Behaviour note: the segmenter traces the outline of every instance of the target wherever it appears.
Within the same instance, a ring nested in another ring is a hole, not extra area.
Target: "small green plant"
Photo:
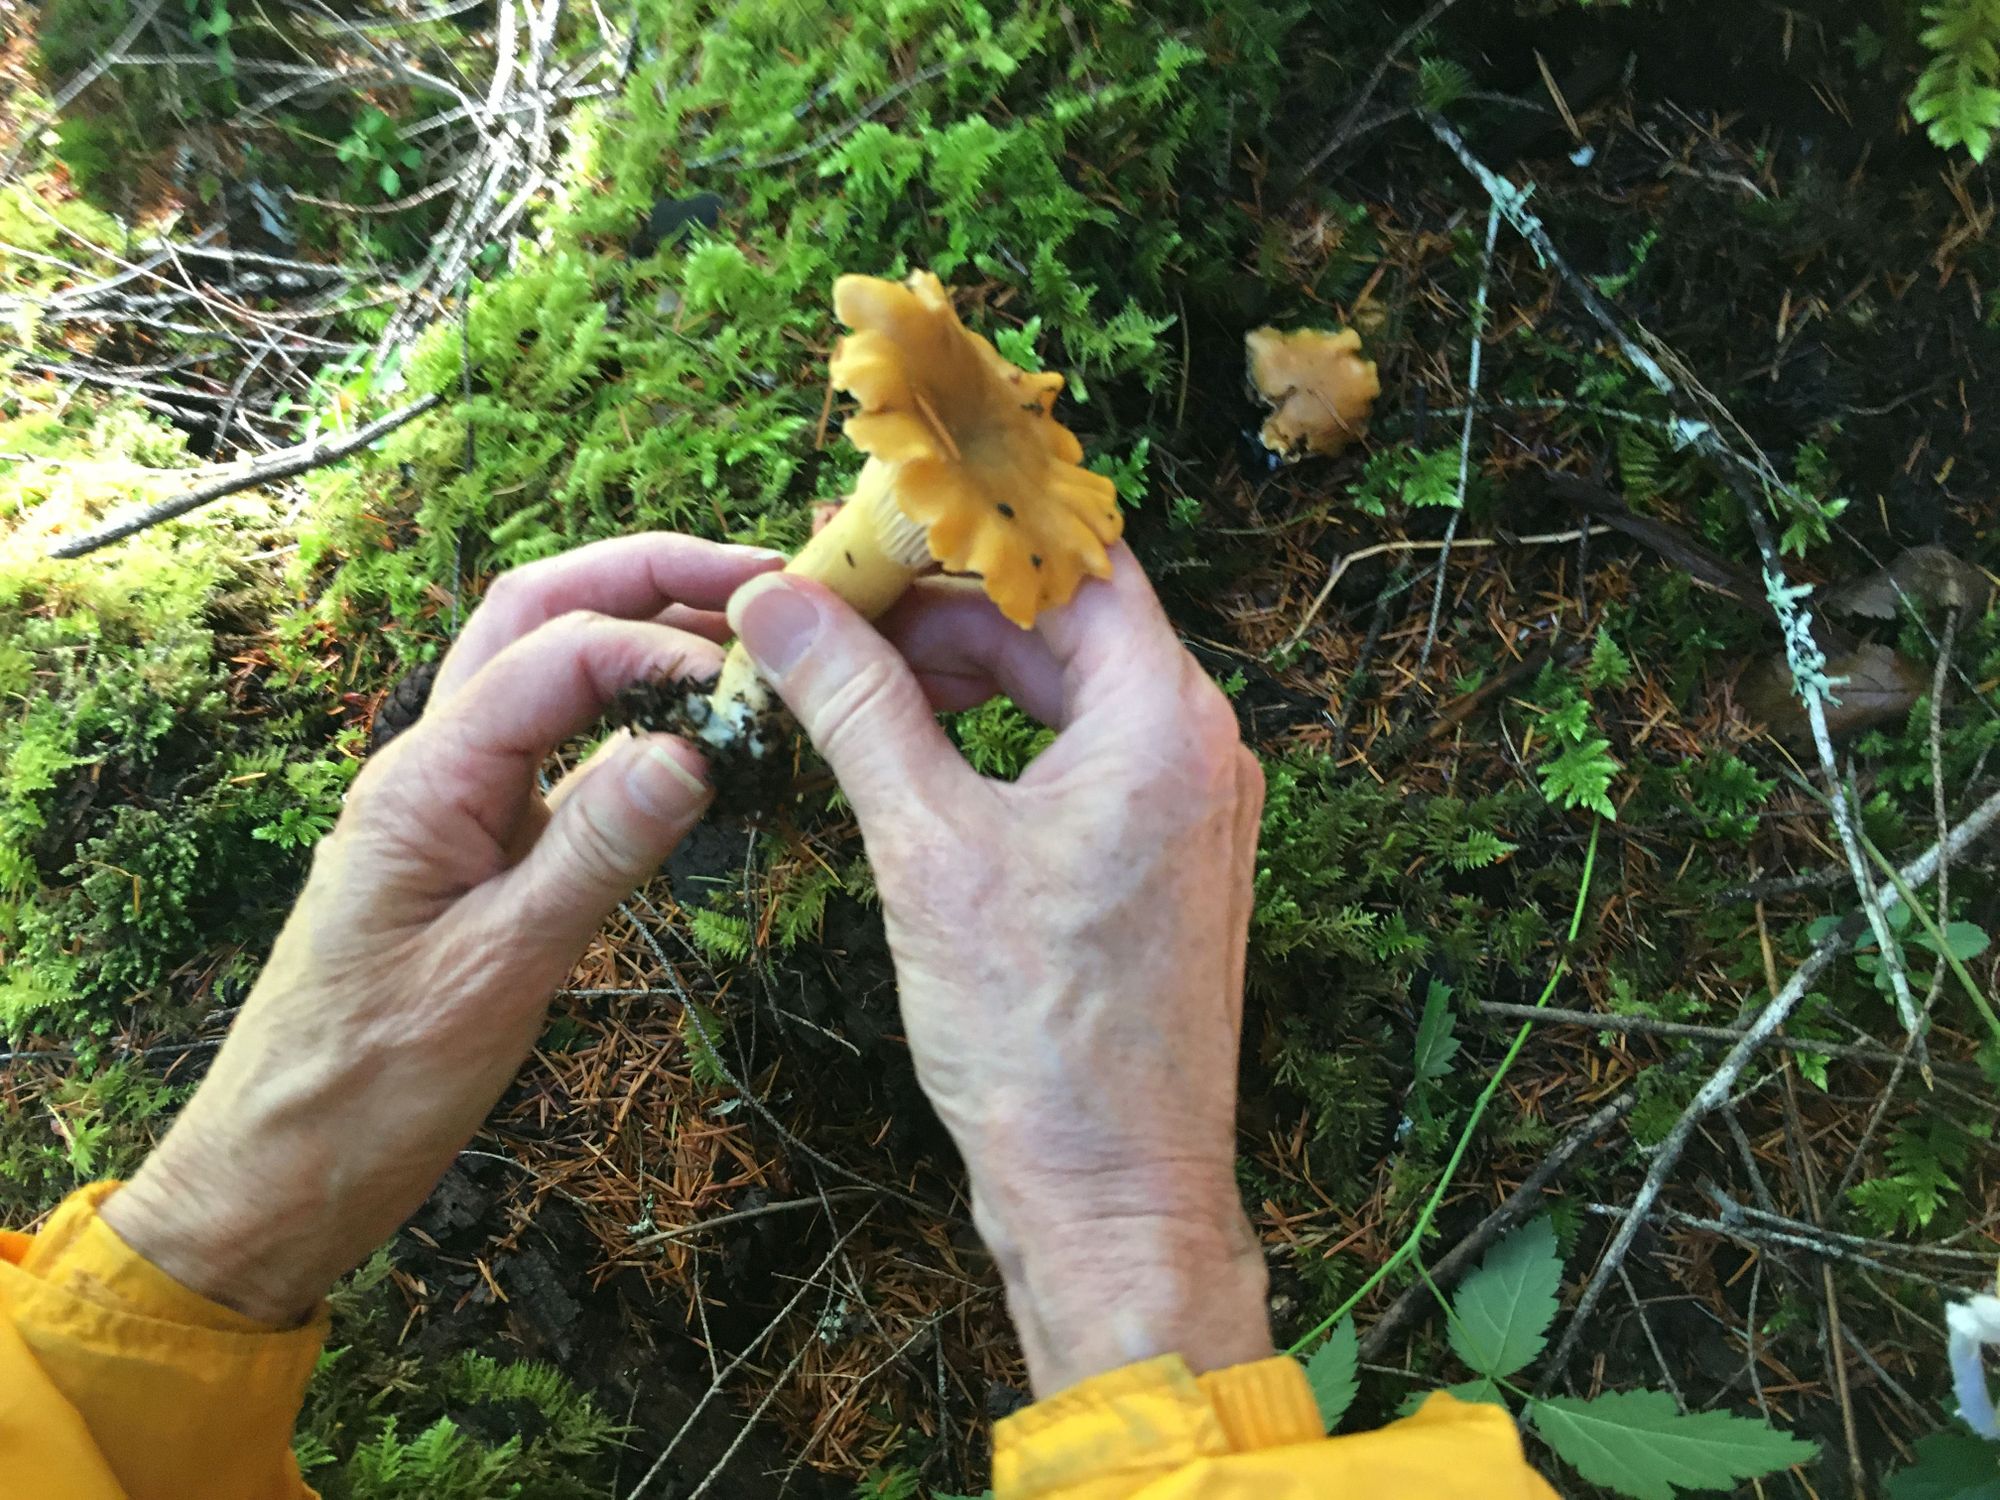
[[[1563,1267],[1552,1224],[1545,1217],[1516,1230],[1496,1245],[1446,1304],[1450,1348],[1472,1377],[1442,1390],[1452,1398],[1511,1407],[1509,1396],[1520,1403],[1519,1413],[1551,1450],[1589,1482],[1635,1500],[1672,1500],[1682,1490],[1725,1489],[1811,1459],[1816,1447],[1758,1420],[1719,1411],[1683,1413],[1669,1394],[1648,1390],[1606,1393],[1589,1399],[1533,1396],[1514,1381],[1541,1353],[1557,1310]],[[1357,1347],[1351,1322],[1343,1322],[1307,1361],[1307,1377],[1331,1431],[1359,1393]],[[1405,1408],[1411,1411],[1426,1398],[1417,1396]]]
[[[1446,111],[1473,90],[1475,80],[1465,67],[1452,59],[1440,57],[1427,57],[1419,60],[1417,75],[1417,94],[1426,109],[1436,112]]]
[[[954,718],[952,731],[968,762],[981,774],[1005,780],[1015,780],[1035,757],[1053,741],[1053,733],[1033,720],[1009,700],[1000,697]]]
[[[1975,1139],[1983,1139],[1987,1133],[1982,1127],[1962,1128],[1939,1120],[1902,1126],[1892,1134],[1885,1152],[1887,1175],[1856,1183],[1848,1192],[1848,1199],[1876,1233],[1887,1235],[1924,1229],[1959,1192],[1959,1176],[1969,1164]]]
[[[1849,507],[1851,502],[1835,493],[1839,477],[1824,446],[1814,441],[1800,444],[1794,455],[1794,482],[1773,487],[1782,524],[1778,540],[1781,555],[1803,556],[1812,548],[1827,543],[1832,525]]]
[[[1543,795],[1549,803],[1570,810],[1582,807],[1614,821],[1617,813],[1608,791],[1622,765],[1610,752],[1610,741],[1594,733],[1589,703],[1574,687],[1564,684],[1556,689],[1549,705],[1541,709],[1539,728],[1547,739],[1537,769]]]
[[[741,962],[748,958],[755,947],[755,937],[747,918],[711,905],[688,912],[689,934],[702,952],[719,961]]]
[[[1726,752],[1683,763],[1681,769],[1687,787],[1688,797],[1703,837],[1746,842],[1754,835],[1759,821],[1759,810],[1776,786],[1776,780],[1759,775],[1751,765],[1732,753]]]
[[[1382,448],[1367,459],[1360,477],[1350,491],[1350,501],[1365,514],[1385,516],[1391,503],[1416,507],[1457,507],[1458,458],[1455,451],[1398,446]]]
[[[728,1070],[718,1050],[724,1031],[723,1021],[715,1011],[696,1002],[689,1002],[683,1016],[683,1045],[692,1079],[703,1088],[717,1091],[729,1087]]]
[[[1920,923],[1916,932],[1909,931],[1918,920],[1907,902],[1890,907],[1885,914],[1889,932],[1900,950],[1915,947],[1935,955],[1947,955],[1961,963],[1983,953],[1991,942],[1985,930],[1972,922],[1955,920],[1944,924],[1936,937]],[[1853,956],[1857,968],[1872,980],[1884,997],[1893,994],[1887,965],[1883,961],[1883,954],[1871,937],[1858,938]],[[1837,916],[1822,916],[1808,925],[1807,936],[1817,944],[1840,924]],[[1899,953],[1907,973],[1909,965],[1907,951]]]
[[[2000,1445],[1961,1431],[1945,1431],[1917,1438],[1914,1444],[1915,1462],[1889,1475],[1883,1485],[1887,1500],[2000,1500]]]
[[[1943,149],[1963,148],[1977,163],[1984,161],[2000,128],[2000,52],[2000,0],[1938,0],[1923,7],[1923,17],[1932,23],[1919,38],[1933,56],[1920,75],[1910,100],[1911,114],[1927,128],[1931,140]]]
[[[198,43],[205,45],[233,105],[234,101],[235,55],[231,40],[234,21],[227,0],[182,0],[189,35]]]
[[[1416,1031],[1412,1065],[1413,1081],[1410,1106],[1412,1116],[1420,1124],[1426,1124],[1433,1118],[1432,1107],[1436,1086],[1450,1075],[1461,1044],[1455,1035],[1457,1016],[1451,1005],[1452,986],[1432,978]]]
[[[385,1249],[332,1296],[335,1344],[320,1358],[294,1443],[294,1454],[315,1490],[332,1500],[604,1500],[625,1430],[600,1409],[593,1398],[552,1365],[498,1358],[473,1350],[426,1358],[402,1348],[395,1336],[402,1314],[388,1296],[389,1254]]]
[[[1594,637],[1591,651],[1582,673],[1584,685],[1593,690],[1606,687],[1619,688],[1629,685],[1632,675],[1632,667],[1629,659],[1608,630],[1600,629]]]
[[[420,166],[421,154],[404,140],[396,119],[372,104],[361,111],[347,136],[336,145],[335,156],[347,168],[352,189],[372,196],[377,192],[384,200],[398,197],[404,189],[405,175]]]

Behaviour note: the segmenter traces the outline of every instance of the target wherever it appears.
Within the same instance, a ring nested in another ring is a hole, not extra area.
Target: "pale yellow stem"
[[[784,571],[821,582],[867,618],[874,619],[890,607],[931,560],[925,527],[904,515],[893,494],[897,466],[869,458],[858,479],[855,492],[828,523],[790,561]],[[755,733],[759,721],[773,709],[773,699],[740,642],[730,648],[710,702],[711,712],[700,738],[717,747],[748,744],[753,754],[762,754],[763,738]]]

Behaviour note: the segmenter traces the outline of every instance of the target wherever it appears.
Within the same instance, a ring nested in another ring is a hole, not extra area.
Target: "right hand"
[[[1181,645],[1135,559],[1118,546],[1109,582],[1086,581],[1073,601],[1022,632],[976,591],[928,579],[875,630],[821,585],[778,573],[751,580],[730,601],[729,622],[835,772],[858,819],[877,878],[916,1075],[968,1165],[975,1222],[998,1260],[1038,1394],[1153,1355],[1181,1353],[1197,1373],[1270,1356],[1265,1266],[1235,1187],[1235,1089],[1244,963],[1264,780],[1223,695]],[[932,707],[969,707],[1001,690],[1059,734],[1015,784],[977,776],[936,723]]]

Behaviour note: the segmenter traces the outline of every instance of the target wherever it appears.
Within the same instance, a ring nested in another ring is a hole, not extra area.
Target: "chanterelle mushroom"
[[[1265,326],[1248,333],[1245,340],[1249,379],[1257,394],[1273,410],[1259,433],[1264,446],[1289,461],[1305,454],[1335,455],[1363,435],[1380,384],[1375,363],[1362,357],[1360,335],[1351,329],[1337,331],[1304,329],[1287,332]]]
[[[1051,413],[1063,376],[1025,371],[1003,358],[988,340],[963,327],[939,278],[920,270],[901,283],[861,276],[841,276],[834,286],[835,313],[850,330],[830,357],[832,383],[856,396],[861,409],[846,421],[846,435],[869,456],[845,505],[790,563],[786,570],[822,581],[868,617],[879,615],[933,560],[952,572],[976,574],[1003,615],[1025,629],[1044,608],[1067,602],[1085,575],[1109,576],[1108,548],[1122,530],[1112,481],[1081,468],[1082,445]],[[770,702],[745,652],[731,648],[701,733],[712,745],[741,744]]]

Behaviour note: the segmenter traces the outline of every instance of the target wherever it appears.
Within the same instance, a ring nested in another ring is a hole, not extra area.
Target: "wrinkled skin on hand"
[[[712,676],[721,662],[722,606],[743,581],[782,562],[776,554],[654,534],[598,544],[498,579],[441,667],[425,716],[363,769],[264,970],[202,1085],[155,1154],[103,1209],[105,1220],[138,1251],[193,1289],[272,1325],[296,1321],[415,1210],[520,1067],[542,1025],[549,999],[611,909],[652,872],[700,817],[710,798],[699,753],[668,736],[617,737],[543,798],[536,773],[556,746],[590,726],[613,695],[632,680]]]
[[[667,735],[617,736],[543,798],[537,770],[632,681],[712,676],[732,624],[841,778],[875,863],[917,1075],[966,1157],[978,1224],[997,1256],[1040,1392],[1137,1359],[1177,1351],[1199,1372],[1269,1354],[1262,1260],[1234,1188],[1234,1088],[1243,965],[1262,781],[1224,699],[1180,646],[1130,553],[1114,548],[1114,574],[1023,632],[962,580],[923,580],[876,630],[818,585],[776,576],[777,556],[657,534],[601,543],[502,578],[443,663],[425,716],[363,770],[261,977],[204,1082],[162,1145],[102,1213],[131,1246],[192,1289],[272,1325],[299,1321],[416,1208],[527,1058],[550,998],[611,909],[664,860],[709,804],[700,755]],[[1001,690],[1060,733],[1016,785],[982,780],[960,758],[932,715],[981,703]]]
[[[1142,1357],[1180,1351],[1199,1372],[1270,1354],[1262,1260],[1235,1190],[1234,1096],[1244,961],[1263,782],[1225,698],[1179,643],[1130,553],[1119,547],[1111,582],[1089,585],[1029,633],[1008,624],[976,593],[937,584],[884,625],[931,673],[929,694],[895,652],[822,588],[790,578],[758,579],[731,602],[731,622],[836,772],[859,820],[875,868],[918,1078],[968,1163],[978,1225],[1000,1260],[1037,1389],[1045,1393]],[[951,680],[969,702],[1002,690],[1060,733],[1015,784],[984,780],[966,765],[930,716],[939,681]]]

